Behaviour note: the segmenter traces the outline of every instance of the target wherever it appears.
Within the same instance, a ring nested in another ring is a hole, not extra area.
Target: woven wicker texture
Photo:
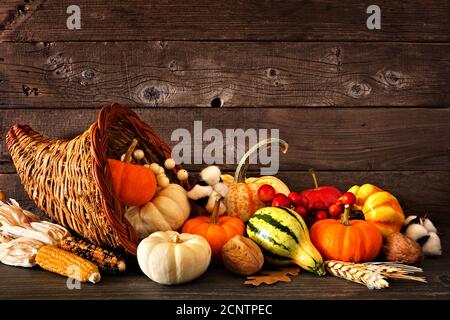
[[[132,254],[136,254],[138,240],[135,232],[124,216],[125,208],[113,194],[112,179],[107,159],[112,158],[118,159],[127,149],[134,137],[138,140],[138,147],[144,150],[147,160],[161,164],[170,156],[171,150],[148,125],[141,121],[133,111],[117,104],[103,107],[96,122],[85,132],[70,140],[50,140],[25,125],[14,125],[8,132],[6,137],[8,148],[18,174],[27,193],[36,204],[48,217],[62,225],[71,229],[82,236],[100,245],[105,245],[115,248],[122,247]],[[175,172],[181,168],[177,166],[173,171],[166,173],[170,180],[177,183]]]

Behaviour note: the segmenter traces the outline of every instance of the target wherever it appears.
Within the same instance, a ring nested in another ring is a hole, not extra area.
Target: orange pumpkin
[[[331,219],[320,220],[313,225],[310,231],[311,241],[325,259],[330,260],[338,260],[350,262],[363,262],[372,261],[377,257],[382,246],[382,236],[379,230],[371,222],[362,220],[355,220],[349,221],[350,206],[346,205],[342,221]]]
[[[152,199],[156,192],[156,179],[154,174],[150,169],[140,165],[136,165],[113,159],[108,159],[108,163],[111,171],[114,191],[115,194],[123,204],[130,206],[142,206]]]
[[[270,138],[262,141],[250,148],[246,154],[242,158],[236,170],[234,179],[232,183],[228,185],[228,190],[225,202],[227,209],[227,211],[230,216],[237,217],[244,222],[248,221],[251,216],[259,209],[264,207],[265,205],[258,197],[257,192],[261,184],[258,178],[249,180],[245,177],[248,164],[248,158],[260,148],[273,143],[280,144],[282,153],[286,153],[288,148],[288,144],[282,140],[274,138]],[[260,177],[263,183],[268,183],[268,180],[277,185],[281,185],[283,190],[288,188],[282,181],[271,176]],[[279,182],[274,182],[275,178]]]
[[[365,220],[371,221],[379,230],[382,234],[385,237],[394,232],[399,232],[404,222],[404,213],[397,199],[392,194],[381,189],[371,184],[365,184],[361,186],[355,185],[347,191],[354,193],[357,201],[353,206],[353,209],[362,211],[365,217]]]
[[[211,246],[212,254],[216,259],[216,260],[221,258],[221,252],[222,248],[228,240],[232,238],[236,235],[244,235],[245,225],[240,219],[233,217],[224,215],[218,218],[218,212],[220,201],[219,196],[216,200],[214,208],[211,216],[199,216],[189,220],[185,223],[182,229],[182,233],[189,233],[199,235],[205,238]]]

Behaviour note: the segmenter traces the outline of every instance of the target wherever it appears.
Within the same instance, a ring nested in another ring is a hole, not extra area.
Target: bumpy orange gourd
[[[350,208],[347,206],[344,213],[344,217],[342,221],[331,219],[320,220],[313,225],[310,231],[311,241],[317,249],[326,260],[337,260],[351,262],[363,262],[372,261],[377,257],[382,246],[382,238],[381,234],[378,230],[371,222],[362,220],[355,220],[349,221],[349,216]]]
[[[289,145],[284,141],[279,139],[271,138],[262,141],[250,148],[246,154],[242,158],[236,170],[234,179],[232,183],[228,185],[228,191],[225,202],[227,209],[228,215],[239,218],[244,222],[248,221],[251,216],[259,209],[264,207],[265,205],[259,198],[257,194],[258,189],[261,185],[262,181],[275,181],[268,176],[261,177],[261,181],[257,179],[253,178],[250,181],[245,178],[247,166],[248,165],[247,161],[251,155],[263,146],[272,144],[273,143],[280,144],[282,153],[286,153]],[[278,185],[283,184],[285,187],[280,187],[280,190],[289,190],[280,179],[275,179],[279,181],[275,184]]]
[[[227,241],[237,235],[244,235],[245,225],[241,220],[237,218],[225,215],[218,217],[218,211],[220,203],[220,199],[218,196],[211,216],[199,216],[189,220],[185,223],[182,229],[182,233],[189,233],[199,235],[205,238],[208,242],[211,248],[213,257],[217,260],[221,260],[221,250]]]
[[[379,230],[382,234],[385,237],[394,232],[399,232],[404,222],[404,213],[397,199],[392,194],[381,189],[371,184],[365,184],[361,186],[355,185],[347,191],[354,193],[356,197],[356,202],[353,206],[352,209],[362,211],[365,217],[365,220],[371,221]]]
[[[113,159],[108,159],[108,163],[111,171],[114,190],[115,194],[123,204],[130,206],[142,206],[151,200],[155,194],[156,190],[156,179],[154,174],[150,169],[143,166],[127,163]]]

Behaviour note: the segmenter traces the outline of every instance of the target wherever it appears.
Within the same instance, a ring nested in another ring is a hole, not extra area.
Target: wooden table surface
[[[390,287],[382,290],[369,290],[364,286],[331,276],[318,277],[307,272],[302,272],[289,283],[279,283],[271,286],[263,285],[256,287],[243,284],[244,278],[233,275],[221,267],[212,267],[201,277],[187,284],[176,286],[165,286],[157,284],[146,277],[139,269],[137,265],[131,266],[125,274],[112,276],[105,275],[99,284],[82,284],[80,289],[67,289],[66,278],[53,274],[39,268],[29,269],[0,265],[0,299],[179,299],[183,300],[192,299],[220,299],[243,300],[266,299],[270,300],[279,299],[395,299],[450,299],[450,257],[447,252],[443,257],[425,260],[423,265],[424,273],[428,280],[427,284],[410,281],[390,281]]]
[[[293,281],[289,283],[278,283],[270,286],[264,285],[257,287],[244,284],[245,278],[231,274],[222,266],[210,266],[206,273],[199,278],[189,283],[176,286],[166,286],[157,284],[146,277],[140,270],[135,259],[131,258],[125,273],[120,275],[103,275],[100,284],[82,284],[80,289],[67,289],[67,278],[43,270],[38,267],[30,268],[13,267],[0,264],[0,299],[177,299],[182,300],[195,299],[242,300],[307,299],[311,300],[326,299],[381,299],[385,300],[400,299],[450,299],[450,245],[445,236],[450,234],[450,218],[441,216],[435,220],[439,232],[442,236],[443,255],[435,258],[426,258],[421,266],[424,272],[416,275],[424,275],[429,283],[399,280],[389,280],[390,284],[389,288],[378,290],[369,290],[365,286],[354,283],[329,275],[319,277],[302,270],[299,275],[294,277],[290,276]],[[274,270],[269,266],[264,266],[268,270]]]
[[[437,0],[409,1],[377,0],[381,10],[381,30],[366,29],[367,4],[356,0],[279,1],[237,0],[129,1],[7,0],[0,3],[0,190],[27,208],[34,208],[24,191],[9,155],[4,137],[11,124],[26,124],[52,138],[71,138],[83,132],[95,121],[100,107],[115,102],[131,107],[172,147],[171,134],[177,127],[192,130],[194,121],[203,120],[203,129],[216,128],[223,132],[228,128],[280,129],[280,137],[290,142],[289,153],[281,157],[279,177],[294,190],[310,188],[312,183],[307,170],[313,166],[318,172],[321,185],[334,185],[344,190],[355,184],[373,183],[395,194],[407,214],[430,214],[441,230],[449,230],[450,181],[450,2]],[[424,266],[429,284],[396,281],[388,290],[375,291],[332,277],[316,278],[309,274],[302,274],[291,283],[255,288],[244,286],[241,279],[221,270],[210,270],[200,279],[179,287],[162,287],[145,278],[136,268],[119,277],[105,277],[99,285],[83,285],[81,290],[67,290],[64,279],[40,270],[28,270],[0,265],[0,298],[150,298],[315,299],[334,297],[378,299],[405,298],[448,299],[450,287],[450,261],[445,235],[442,239],[445,252],[442,258],[426,260]],[[81,11],[81,30],[70,30],[66,28],[67,6],[77,4]],[[187,165],[191,173],[198,172],[202,166]],[[224,170],[233,171],[236,165],[223,165]]]

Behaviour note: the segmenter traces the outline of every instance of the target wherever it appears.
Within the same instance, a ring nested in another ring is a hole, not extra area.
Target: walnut
[[[422,257],[422,252],[421,247],[418,243],[404,235],[400,233],[391,233],[385,240],[385,244],[382,249],[382,251],[387,261],[394,262],[409,264],[415,264],[421,261]]]
[[[258,245],[250,239],[239,235],[237,235],[228,241],[223,247],[222,252],[223,263],[228,270],[239,275],[250,275],[256,273],[262,268],[264,261],[264,257],[262,252]]]

